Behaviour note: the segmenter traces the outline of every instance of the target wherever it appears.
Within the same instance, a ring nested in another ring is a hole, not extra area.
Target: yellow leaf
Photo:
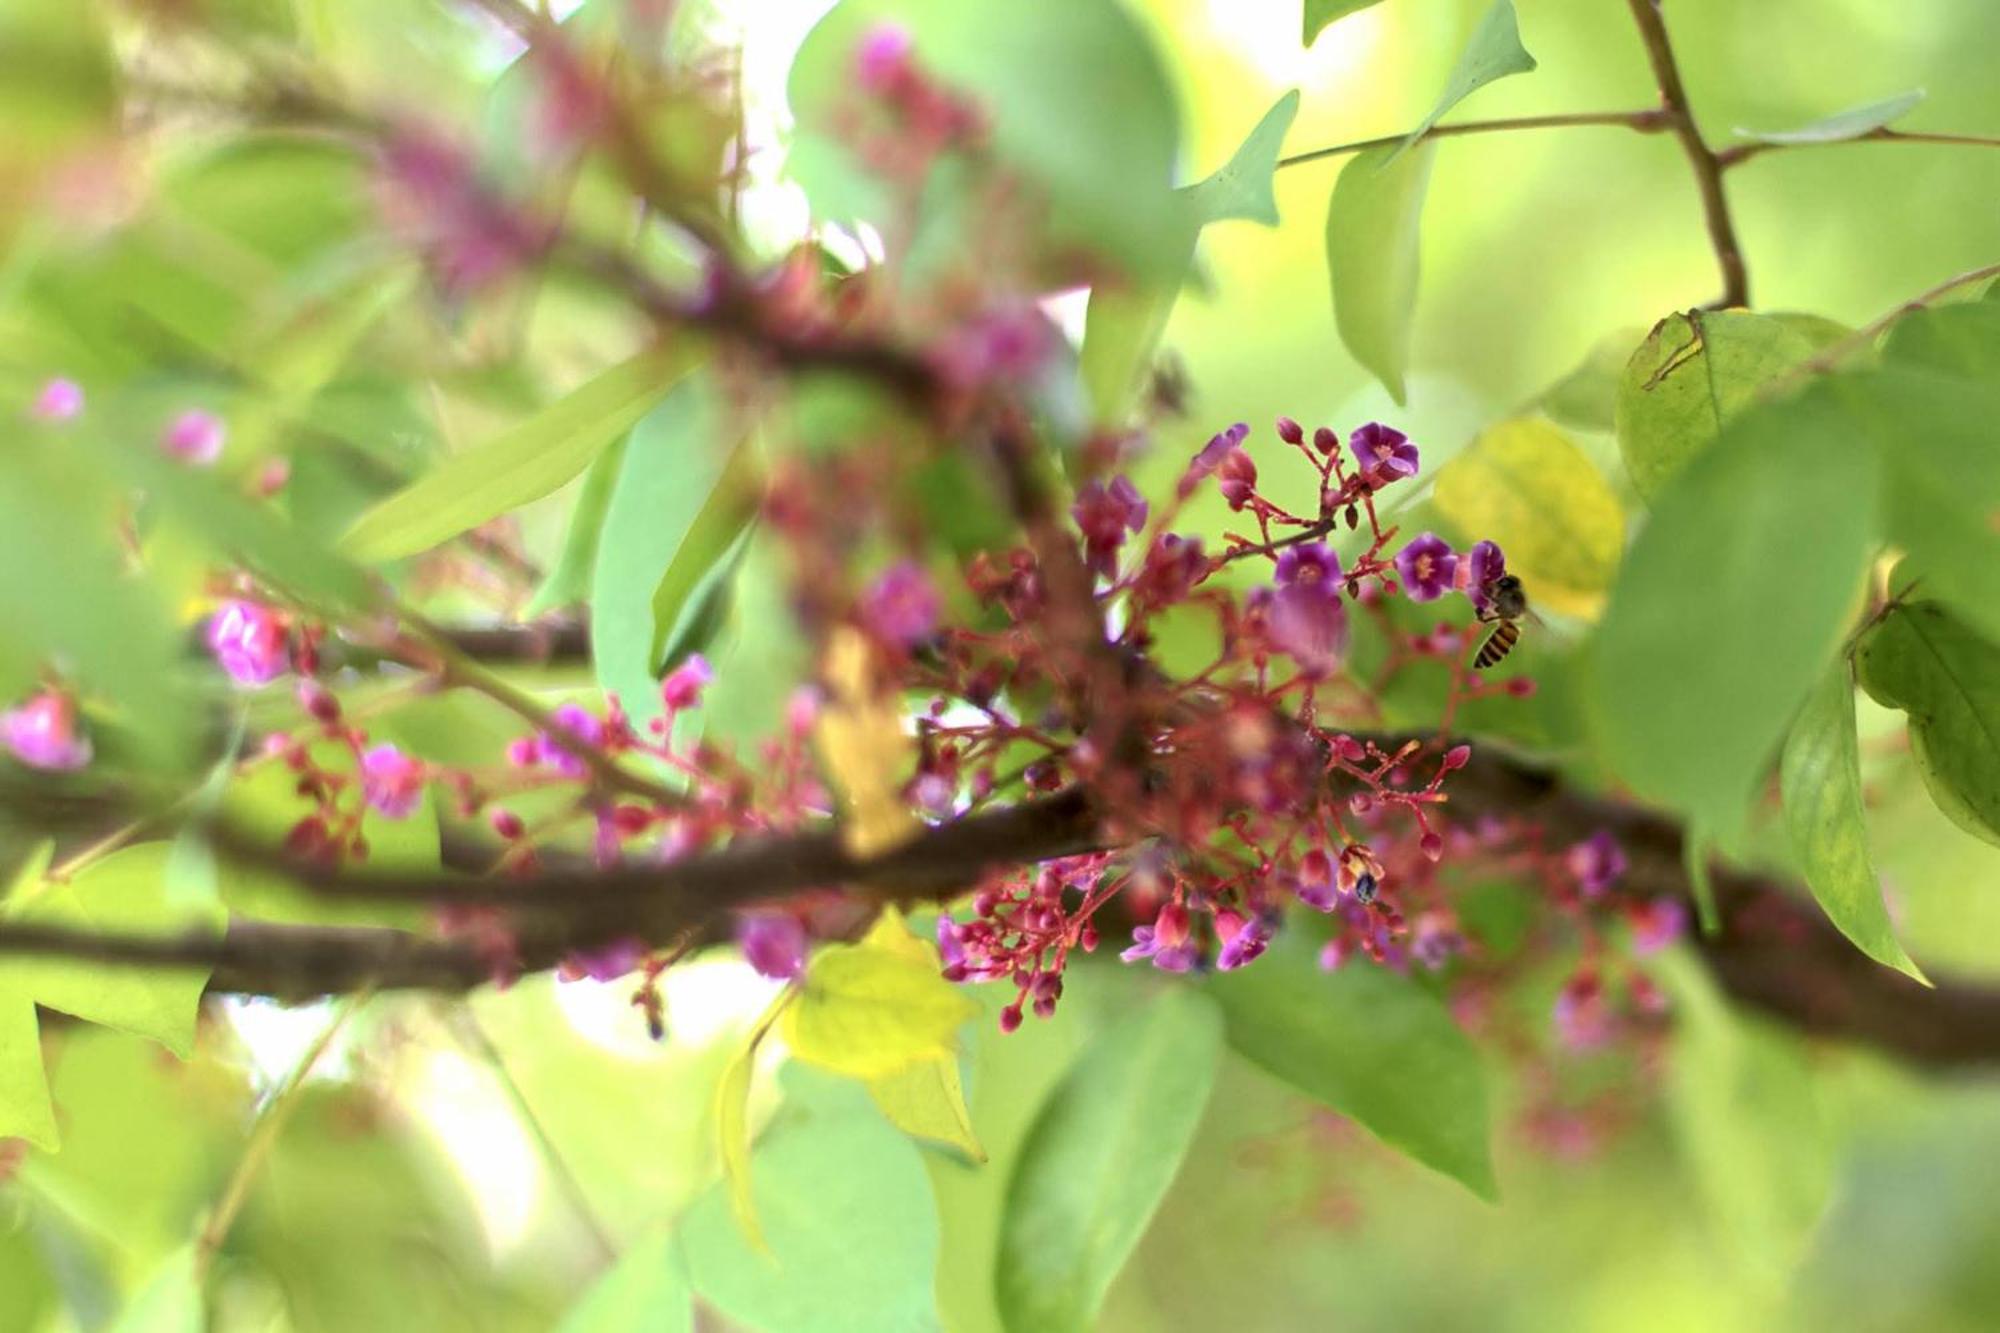
[[[901,796],[902,782],[912,765],[915,744],[905,730],[894,695],[879,688],[867,638],[850,627],[840,627],[830,636],[824,673],[832,698],[820,712],[815,731],[816,744],[843,808],[842,837],[847,850],[859,858],[879,855],[910,839],[922,827]]]
[[[1616,573],[1624,545],[1625,521],[1621,503],[1595,465],[1559,427],[1539,418],[1519,418],[1494,425],[1440,471],[1432,499],[1446,520],[1467,540],[1491,539],[1501,545],[1509,571],[1523,580],[1530,604],[1593,620],[1601,611],[1605,593]]]
[[[862,944],[920,959],[935,968],[940,965],[935,945],[917,935],[911,930],[903,913],[892,904],[884,907],[862,940]]]
[[[934,962],[903,948],[863,944],[830,947],[813,958],[804,976],[800,1001],[785,1014],[785,1037],[796,1057],[855,1078],[873,1079],[952,1052],[956,1030],[976,1012],[976,1006],[940,974]]]
[[[947,1055],[908,1066],[903,1070],[868,1081],[869,1092],[886,1117],[906,1133],[955,1147],[982,1164],[988,1157],[977,1137],[964,1098],[957,1056]]]
[[[789,987],[778,996],[759,1019],[745,1043],[725,1069],[717,1089],[713,1110],[718,1136],[720,1157],[734,1215],[747,1240],[759,1252],[769,1254],[756,1211],[751,1170],[748,1104],[758,1048],[774,1022],[799,992]]]

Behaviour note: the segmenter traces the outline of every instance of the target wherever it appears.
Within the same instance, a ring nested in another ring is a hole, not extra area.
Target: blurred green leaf
[[[1781,131],[1756,131],[1737,128],[1737,134],[1754,142],[1784,145],[1833,143],[1862,137],[1899,119],[1924,100],[1925,90],[1914,89],[1877,101],[1837,112],[1794,129]]]
[[[925,73],[953,92],[972,98],[988,119],[990,151],[1047,195],[1047,250],[1081,249],[1096,262],[1138,277],[1166,278],[1181,262],[1182,229],[1169,202],[1179,138],[1179,111],[1164,66],[1146,31],[1123,6],[1108,0],[1026,0],[1009,6],[964,5],[948,0],[844,0],[813,30],[799,49],[788,83],[789,102],[801,130],[789,164],[821,215],[845,222],[882,193],[843,143],[842,130],[867,103],[852,70],[860,41],[877,23],[894,22],[911,35],[913,58]],[[970,227],[983,225],[983,210],[973,210],[961,220]],[[926,207],[947,201],[933,188]]]
[[[2000,641],[2000,530],[1993,522],[2000,509],[2000,451],[1994,448],[1993,423],[2000,420],[2000,376],[1982,383],[1918,369],[1886,368],[1882,371],[1837,377],[1830,388],[1876,444],[1884,464],[1886,537],[1905,548],[1921,577],[1923,595],[1944,601],[1990,638]]]
[[[1326,247],[1337,329],[1350,354],[1380,381],[1398,405],[1403,404],[1419,272],[1420,224],[1435,147],[1426,142],[1404,155],[1396,145],[1360,152],[1341,170],[1332,193],[1326,228]]]
[[[7,130],[0,138],[0,249],[4,249],[29,209],[24,206],[48,183],[45,175],[69,153],[88,149],[96,138],[113,136],[117,127],[117,64],[100,8],[67,0],[10,0],[0,11],[0,122]]]
[[[0,1139],[19,1137],[50,1152],[58,1146],[59,1136],[44,1069],[34,996],[14,968],[12,958],[0,973]],[[11,911],[24,887],[38,882],[47,868],[53,844],[43,843],[22,864],[0,905]]]
[[[590,1287],[559,1323],[556,1333],[692,1333],[694,1322],[691,1294],[675,1236],[662,1230],[629,1246],[613,1268]]]
[[[479,445],[445,459],[416,482],[365,513],[345,535],[342,545],[349,557],[369,564],[423,551],[522,504],[546,496],[582,472],[601,451],[636,423],[695,364],[696,353],[682,344],[643,351],[581,385],[527,421]]]
[[[1781,758],[1781,789],[1792,848],[1809,886],[1832,922],[1867,956],[1921,981],[1925,979],[1896,938],[1870,856],[1860,771],[1853,688],[1847,663],[1839,660],[1825,674],[1793,724]]]
[[[2000,305],[1990,301],[1967,301],[1916,309],[1903,314],[1891,328],[1882,345],[1884,366],[1904,366],[1989,381],[2000,380]]]
[[[1179,988],[1158,994],[1139,1011],[1098,1033],[1037,1116],[1010,1182],[995,1277],[1000,1313],[1010,1333],[1065,1333],[1091,1328],[1112,1282],[1137,1246],[1193,1139],[1215,1077],[1222,1046],[1222,1023],[1212,1003],[1191,989]]]
[[[1683,950],[1674,950],[1654,965],[1673,998],[1678,1038],[1667,1093],[1678,1141],[1718,1232],[1719,1247],[1732,1264],[1775,1289],[1791,1274],[1832,1194],[1834,1164],[1811,1064],[1793,1040],[1745,1022],[1730,1011],[1703,967]]]
[[[660,638],[656,600],[662,583],[680,573],[694,583],[713,564],[737,533],[717,530],[731,518],[744,517],[754,502],[735,458],[744,452],[742,441],[728,439],[730,409],[717,387],[698,375],[682,383],[634,428],[605,518],[590,594],[592,657],[599,686],[615,694],[640,728],[659,714],[655,650]]]
[[[1908,713],[1910,742],[1920,772],[1936,806],[1968,833],[2000,845],[2000,650],[1935,602],[1919,602],[1894,606],[1859,640],[1855,660],[1859,682],[1877,702]]]
[[[1256,124],[1229,161],[1210,176],[1184,190],[1203,224],[1229,219],[1241,219],[1275,227],[1280,221],[1273,182],[1284,139],[1297,115],[1301,98],[1296,88],[1282,95]]]
[[[1615,430],[1615,406],[1621,380],[1634,351],[1647,337],[1642,329],[1620,329],[1598,341],[1581,364],[1544,391],[1537,405],[1555,421],[1574,430],[1610,433]]]
[[[573,505],[561,552],[555,565],[519,614],[524,620],[587,600],[597,560],[603,524],[620,474],[630,435],[616,440],[592,461]]]
[[[683,1253],[696,1293],[729,1320],[760,1329],[812,1329],[820,1333],[879,1333],[884,1329],[936,1329],[935,1273],[939,1223],[918,1149],[872,1111],[857,1085],[788,1068],[785,1119],[760,1142],[755,1160],[756,1205],[771,1252],[760,1255],[743,1240],[720,1185],[700,1198],[680,1225]]]
[[[1467,540],[1493,539],[1503,548],[1509,571],[1520,577],[1534,602],[1571,615],[1594,616],[1614,577],[1623,551],[1625,523],[1622,505],[1594,464],[1560,428],[1538,418],[1518,418],[1493,425],[1438,472],[1432,499],[1439,512]]]
[[[220,934],[224,915],[216,908],[189,910],[171,904],[165,875],[173,844],[159,840],[121,848],[91,863],[67,881],[25,887],[9,897],[3,916],[9,920],[95,932],[165,935],[200,929]],[[90,1021],[151,1038],[185,1059],[192,1050],[200,998],[207,979],[205,971],[189,968],[162,969],[113,967],[76,960],[24,958],[7,962],[11,984],[21,987],[41,1005]]]
[[[1489,1202],[1498,1196],[1490,1155],[1487,1091],[1477,1052],[1438,1000],[1408,978],[1360,961],[1326,974],[1318,968],[1314,944],[1295,930],[1282,934],[1256,964],[1215,978],[1210,987],[1227,1017],[1231,1047],[1310,1098],[1348,1116],[1393,1148],[1456,1180]]]
[[[1466,97],[1499,78],[1535,70],[1537,63],[1521,44],[1512,0],[1495,0],[1474,31],[1446,83],[1445,89],[1431,111],[1392,153],[1390,159],[1418,143],[1442,117]]]
[[[1594,643],[1585,705],[1605,760],[1640,794],[1692,815],[1726,840],[1741,826],[1751,789],[1761,779],[1794,711],[1830,660],[1853,609],[1874,546],[1879,474],[1876,456],[1827,392],[1817,390],[1803,398],[1746,410],[1658,496],[1652,517],[1631,547]]]
[[[1313,44],[1320,32],[1339,18],[1371,7],[1381,0],[1304,0],[1302,44],[1309,47]]]
[[[109,1333],[206,1333],[208,1325],[201,1289],[200,1272],[194,1245],[190,1243],[177,1250],[155,1269],[110,1327]]]
[[[1620,448],[1637,490],[1649,501],[1657,497],[1672,477],[1715,439],[1723,424],[1753,401],[1761,385],[1849,332],[1842,326],[1814,316],[1699,310],[1669,316],[1656,325],[1628,362],[1616,401],[1616,427]]]

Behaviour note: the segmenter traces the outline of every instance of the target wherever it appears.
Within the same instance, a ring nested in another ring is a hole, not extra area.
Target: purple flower
[[[908,647],[926,640],[936,628],[940,611],[940,595],[921,567],[910,561],[902,561],[891,567],[876,579],[860,601],[860,617],[865,628],[882,641]]]
[[[760,913],[739,918],[737,932],[738,941],[747,962],[761,975],[774,980],[793,981],[804,971],[807,935],[797,917],[779,913]]]
[[[1620,845],[1607,830],[1598,830],[1585,840],[1572,846],[1566,854],[1566,865],[1585,897],[1595,898],[1601,895],[1621,878],[1627,869],[1627,858]]]
[[[1465,556],[1467,588],[1477,591],[1483,591],[1504,574],[1506,569],[1504,554],[1496,542],[1484,540],[1475,544]]]
[[[53,691],[45,691],[17,707],[0,714],[0,739],[21,763],[41,770],[72,771],[84,767],[93,756],[90,741],[78,733],[74,704],[67,696]]]
[[[1395,557],[1394,563],[1404,582],[1406,593],[1412,601],[1422,602],[1435,600],[1453,587],[1458,558],[1445,541],[1434,534],[1426,532],[1409,542]]]
[[[1316,581],[1298,581],[1281,586],[1266,604],[1266,635],[1272,647],[1293,657],[1302,672],[1317,678],[1330,675],[1343,659],[1348,642],[1348,628],[1345,610],[1337,585]]]
[[[1419,451],[1403,433],[1372,421],[1359,427],[1350,435],[1349,445],[1364,476],[1379,488],[1397,479],[1416,476],[1419,468]]]
[[[1136,927],[1133,934],[1134,944],[1119,955],[1122,961],[1133,962],[1143,959],[1151,959],[1155,967],[1168,972],[1183,973],[1191,970],[1197,960],[1197,951],[1190,942],[1188,915],[1185,908],[1174,902],[1162,907],[1153,925]]]
[[[671,713],[697,706],[702,690],[715,679],[712,667],[702,654],[696,653],[689,656],[665,676],[661,682],[662,705]]]
[[[1171,532],[1160,537],[1149,550],[1135,585],[1135,591],[1140,599],[1159,606],[1181,601],[1210,570],[1199,538],[1184,538]]]
[[[1120,475],[1108,486],[1093,480],[1081,489],[1072,508],[1073,518],[1085,538],[1087,564],[1093,573],[1108,577],[1114,572],[1117,554],[1126,540],[1128,531],[1134,533],[1143,529],[1150,507],[1127,477]]]
[[[38,421],[66,421],[78,416],[84,408],[84,396],[81,386],[71,379],[59,377],[50,380],[43,386],[30,409],[30,415]]]
[[[1638,957],[1648,956],[1663,950],[1682,934],[1686,925],[1686,908],[1680,900],[1669,897],[1658,897],[1633,905],[1627,913],[1632,934],[1632,951]]]
[[[559,974],[563,980],[574,980],[585,977],[601,982],[614,981],[635,971],[645,959],[649,951],[643,942],[626,937],[596,948],[571,953],[563,961]]]
[[[1319,912],[1333,911],[1338,902],[1336,874],[1332,860],[1325,851],[1315,848],[1300,859],[1293,891],[1300,901]]]
[[[1314,542],[1292,546],[1284,550],[1276,561],[1275,579],[1280,585],[1321,583],[1330,585],[1339,583],[1342,573],[1341,564],[1336,553],[1322,543]]]
[[[1211,474],[1248,436],[1248,424],[1239,422],[1211,438],[1207,443],[1191,460],[1178,485],[1178,494],[1183,500],[1191,496],[1199,482]]]
[[[207,641],[219,664],[232,679],[245,686],[262,686],[287,671],[291,661],[288,630],[282,618],[273,610],[255,602],[234,600],[224,603],[209,623]]]
[[[604,726],[601,720],[580,705],[573,702],[558,706],[551,717],[565,734],[570,747],[600,747],[604,740]],[[544,734],[536,738],[535,757],[558,772],[571,777],[582,777],[589,769],[583,760],[548,735]]]
[[[1260,919],[1244,917],[1234,911],[1221,910],[1215,916],[1215,928],[1222,945],[1215,962],[1220,971],[1234,970],[1253,961],[1265,951],[1271,937],[1269,929]]]
[[[1217,468],[1218,488],[1232,510],[1241,510],[1255,493],[1258,476],[1255,464],[1246,451],[1233,447],[1223,457]]]
[[[226,433],[222,420],[208,411],[191,409],[180,414],[168,425],[160,440],[161,447],[166,453],[182,462],[197,466],[212,466],[221,455]]]
[[[385,743],[371,748],[362,757],[361,768],[364,796],[367,804],[387,818],[402,819],[414,813],[422,799],[426,780],[425,767],[421,762],[405,754],[394,745]]]

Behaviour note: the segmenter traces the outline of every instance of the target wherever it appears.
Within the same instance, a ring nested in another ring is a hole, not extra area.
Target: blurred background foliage
[[[658,1293],[601,1293],[570,1328],[673,1325],[589,1323],[626,1297],[667,1311],[690,1274],[725,1319],[778,1327],[807,1301],[821,1327],[902,1327],[868,1315],[929,1291],[953,1330],[997,1330],[990,1268],[1007,1170],[1036,1108],[1089,1036],[1150,982],[1107,967],[1078,978],[1058,1019],[1001,1040],[987,1015],[967,1027],[969,1102],[991,1161],[979,1169],[872,1128],[812,1079],[760,1094],[762,1186],[839,1194],[882,1243],[818,1237],[845,1285],[803,1294],[761,1269],[728,1230],[714,1183],[711,1089],[768,990],[736,965],[714,961],[669,979],[670,1039],[650,1043],[618,987],[533,981],[460,1009],[400,998],[361,1005],[273,1141],[238,1224],[213,1260],[219,1328],[306,1330],[551,1328],[618,1249],[647,1256]],[[1234,1055],[1225,1057],[1193,1153],[1105,1308],[1105,1328],[1980,1329],[1999,1322],[2000,1084],[1916,1074],[1862,1053],[1814,1046],[1729,1012],[1693,966],[1672,975],[1684,1023],[1662,1101],[1605,1141],[1558,1151],[1511,1131],[1497,1144],[1503,1203],[1492,1207],[1323,1115]],[[62,210],[27,202],[32,158],[0,149],[0,403],[25,403],[53,369],[123,386],[117,404],[133,420],[202,395],[231,421],[230,466],[246,471],[279,436],[292,440],[291,516],[326,541],[440,450],[475,440],[630,352],[639,328],[620,304],[556,276],[521,303],[454,313],[455,356],[385,314],[417,290],[404,260],[362,236],[370,202],[356,162],[318,145],[175,130],[173,96],[133,172],[65,179]],[[1177,306],[1164,341],[1189,374],[1191,409],[1139,474],[1158,491],[1208,433],[1231,420],[1398,421],[1437,463],[1577,366],[1602,338],[1711,297],[1716,278],[1683,160],[1669,138],[1598,127],[1442,142],[1426,211],[1409,405],[1399,410],[1342,349],[1329,318],[1321,225],[1337,162],[1281,171],[1277,230],[1225,222],[1202,235],[1203,290]],[[0,1331],[173,1327],[174,1311],[121,1310],[184,1248],[253,1140],[257,1108],[334,1014],[247,1002],[213,1010],[187,1063],[133,1037],[68,1023],[44,1033],[65,1144],[56,1155],[0,1150]],[[1929,93],[1904,127],[1992,134],[2000,125],[2000,10],[1989,0],[1674,0],[1669,15],[1694,104],[1708,132],[1785,127],[1913,87]],[[1865,144],[1769,156],[1729,177],[1760,304],[1857,323],[2000,250],[2000,154],[1911,144]],[[1483,2],[1389,0],[1299,48],[1297,3],[1153,0],[1137,7],[1181,103],[1183,180],[1217,167],[1285,89],[1304,91],[1288,152],[1403,130],[1424,115]],[[230,23],[250,42],[301,43],[359,93],[491,126],[498,163],[529,191],[548,186],[505,152],[518,141],[508,50],[490,29],[430,0],[136,0],[131,7]],[[1862,702],[1874,851],[1910,953],[1943,971],[2000,976],[2000,855],[1938,814],[1898,748],[1867,746],[1893,715]],[[1460,117],[1644,106],[1652,86],[1624,7],[1596,0],[1519,0],[1520,30],[1541,68],[1478,93]],[[681,18],[738,45],[752,122],[779,123],[789,55],[821,6],[701,0]],[[41,63],[16,42],[0,58],[0,106],[10,137],[58,145],[103,99],[105,70]],[[447,698],[400,710],[395,733],[428,754],[489,753],[504,729],[475,702]],[[201,82],[196,45],[112,7],[123,65],[168,90]],[[753,637],[719,707],[724,732],[754,731],[798,660]],[[554,567],[582,481],[519,512],[520,550]],[[776,252],[803,218],[770,157],[745,220]],[[773,574],[752,559],[730,633],[753,636],[774,620]],[[54,556],[49,534],[23,521],[8,555],[18,579]],[[474,589],[444,586],[427,610],[491,615]],[[133,624],[132,662],[178,672],[164,620],[150,658]],[[1501,1126],[1531,1098],[1494,1059]],[[1567,726],[1559,676],[1524,725]],[[690,122],[672,140],[698,159],[712,129]],[[1607,435],[1580,441],[1623,489]],[[22,95],[55,79],[73,98]]]

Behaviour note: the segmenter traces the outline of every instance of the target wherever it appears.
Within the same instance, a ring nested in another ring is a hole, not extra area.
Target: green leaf
[[[601,451],[642,417],[695,363],[695,353],[683,344],[647,349],[581,385],[527,421],[486,442],[448,458],[418,480],[366,512],[346,534],[341,545],[349,557],[367,563],[382,562],[425,550],[511,509],[550,494],[582,472]]]
[[[1080,371],[1095,418],[1100,422],[1119,422],[1129,408],[1194,263],[1199,234],[1208,223],[1238,218],[1276,226],[1279,220],[1274,191],[1275,169],[1285,136],[1297,114],[1300,98],[1296,89],[1274,103],[1224,166],[1204,180],[1175,192],[1172,203],[1182,210],[1182,232],[1176,243],[1177,262],[1162,265],[1160,275],[1148,280],[1114,278],[1093,284],[1086,312],[1085,332],[1079,356]]]
[[[174,844],[160,840],[121,848],[88,865],[68,881],[30,888],[9,897],[4,919],[95,932],[168,935],[192,929],[220,933],[224,914],[217,908],[185,910],[170,903],[166,875]],[[12,983],[25,989],[39,1004],[90,1021],[148,1037],[185,1059],[192,1051],[200,999],[208,977],[203,969],[110,967],[76,960],[21,958],[6,963]]]
[[[1303,16],[1302,45],[1310,47],[1323,30],[1341,17],[1372,7],[1381,0],[1303,0]]]
[[[1882,348],[1884,364],[1970,377],[1990,382],[2000,380],[2000,305],[1990,301],[1966,301],[1911,310],[1900,317],[1889,331]]]
[[[870,1109],[858,1087],[788,1068],[786,1120],[758,1144],[755,1201],[771,1253],[760,1254],[743,1241],[720,1185],[697,1201],[680,1228],[682,1246],[692,1284],[704,1302],[736,1324],[770,1330],[811,1329],[818,1333],[864,1333],[937,1327],[935,1273],[939,1250],[937,1212],[918,1149]]]
[[[784,1036],[795,1057],[856,1078],[876,1078],[951,1052],[956,1030],[976,1012],[976,1007],[928,961],[896,949],[866,944],[829,946],[813,956],[802,979],[800,999],[784,1013]]]
[[[109,1328],[109,1333],[205,1333],[207,1322],[201,1288],[200,1269],[194,1244],[190,1243],[177,1250],[158,1266]]]
[[[32,202],[47,183],[47,173],[69,154],[117,133],[118,87],[117,63],[100,9],[63,0],[12,0],[0,10],[0,121],[8,130],[0,139],[0,249],[6,248],[20,222],[33,216]]]
[[[1776,1289],[1790,1277],[1830,1196],[1834,1164],[1811,1064],[1792,1038],[1742,1020],[1728,1008],[1705,969],[1684,950],[1676,948],[1653,965],[1673,999],[1677,1041],[1666,1093],[1676,1137],[1722,1248],[1733,1262]]]
[[[1326,230],[1326,246],[1337,328],[1350,353],[1381,382],[1399,406],[1405,401],[1405,382],[1419,273],[1420,223],[1435,147],[1428,142],[1403,155],[1397,145],[1360,152],[1340,171],[1331,198]]]
[[[1475,91],[1505,76],[1533,71],[1538,62],[1522,47],[1512,0],[1496,0],[1482,18],[1454,68],[1436,105],[1391,154],[1391,158],[1418,143],[1446,113]]]
[[[1861,781],[1853,688],[1845,661],[1830,667],[1793,724],[1781,761],[1781,788],[1791,844],[1805,878],[1830,920],[1865,954],[1922,982],[1924,977],[1896,939],[1870,856]]]
[[[34,996],[17,970],[14,957],[0,958],[0,1139],[18,1136],[45,1150],[54,1151],[60,1140],[44,1068]],[[0,895],[0,909],[11,910],[24,890],[39,882],[49,863],[54,844],[40,843],[22,863],[4,895]]]
[[[751,1171],[751,1136],[749,1102],[760,1046],[781,1013],[797,999],[797,991],[788,987],[775,997],[735,1051],[718,1082],[713,1107],[720,1161],[734,1216],[746,1239],[760,1252],[769,1253],[756,1212]]]
[[[569,518],[563,548],[554,567],[519,614],[524,621],[586,600],[596,565],[603,526],[614,489],[621,472],[629,435],[615,441],[593,460],[585,475]]]
[[[723,438],[730,410],[716,387],[700,376],[686,381],[634,428],[604,523],[590,595],[592,653],[598,684],[618,697],[637,726],[643,728],[662,708],[655,688],[656,596],[664,575],[672,577],[684,554],[704,572],[735,534],[731,532],[718,544],[710,505],[735,512],[750,502],[734,459],[744,448]],[[723,497],[719,481],[729,476],[729,494]]]
[[[1926,95],[1923,89],[1913,89],[1885,99],[1840,111],[1791,130],[1777,131],[1756,131],[1737,128],[1737,134],[1754,142],[1784,145],[1833,143],[1860,138],[1899,119],[1923,101]]]
[[[1547,389],[1538,401],[1540,408],[1556,422],[1576,430],[1610,433],[1615,430],[1615,411],[1619,385],[1635,348],[1646,339],[1642,329],[1621,329],[1602,338],[1578,366]]]
[[[1908,713],[1910,742],[1919,770],[1935,804],[1962,829],[2000,846],[2000,650],[1936,602],[1920,602],[1894,607],[1874,625],[1857,646],[1855,662],[1860,683],[1877,702]]]
[[[1208,178],[1184,189],[1204,224],[1227,219],[1242,219],[1276,227],[1280,220],[1274,190],[1274,177],[1284,140],[1297,114],[1302,96],[1296,88],[1282,95],[1257,123],[1228,162]]]
[[[1923,596],[1942,600],[1992,640],[2000,641],[2000,532],[1993,520],[2000,511],[2000,450],[1994,449],[1993,423],[2000,420],[2000,377],[1979,383],[1917,369],[1886,368],[1882,371],[1836,377],[1830,388],[1876,444],[1884,463],[1886,537],[1907,550],[1914,568],[1920,569]]]
[[[1684,466],[1713,442],[1724,423],[1753,402],[1763,384],[1849,332],[1840,325],[1813,316],[1752,314],[1746,311],[1696,311],[1669,316],[1656,325],[1628,363],[1616,399],[1615,422],[1620,448],[1637,490],[1651,501]]]
[[[1803,397],[1745,411],[1659,495],[1651,519],[1631,548],[1594,643],[1585,706],[1605,760],[1641,794],[1696,817],[1727,841],[1741,824],[1752,789],[1763,776],[1791,717],[1836,651],[1873,550],[1879,476],[1876,457],[1824,390]]]
[[[612,1269],[596,1281],[566,1314],[555,1333],[692,1333],[694,1322],[691,1291],[674,1234],[665,1230],[652,1233],[626,1249]]]
[[[1596,613],[1617,571],[1624,544],[1625,517],[1617,497],[1591,460],[1556,426],[1536,418],[1519,418],[1490,427],[1438,472],[1432,499],[1441,514],[1467,540],[1493,539],[1503,548],[1510,572],[1520,576],[1532,601],[1566,614],[1588,616]]]
[[[1712,863],[1716,850],[1714,837],[1708,827],[1699,819],[1690,819],[1685,828],[1682,840],[1682,865],[1695,904],[1698,924],[1704,935],[1713,936],[1719,933],[1722,925],[1713,882]]]
[[[898,1071],[869,1080],[868,1089],[878,1108],[890,1122],[909,1134],[950,1147],[974,1162],[986,1162],[987,1156],[974,1127],[965,1100],[958,1058],[955,1054],[922,1061]]]
[[[1143,1235],[1190,1147],[1214,1081],[1222,1043],[1222,1024],[1211,1002],[1193,991],[1175,988],[1096,1035],[1039,1113],[1014,1169],[1003,1218],[995,1280],[999,1308],[1008,1333],[1067,1333],[1092,1327],[1107,1291]]]
[[[651,590],[648,658],[653,674],[659,675],[690,654],[705,649],[727,618],[736,575],[748,548],[759,495],[756,451],[747,440],[733,445],[705,502]]]
[[[1294,931],[1281,936],[1257,963],[1214,979],[1211,989],[1225,1011],[1231,1047],[1308,1097],[1348,1116],[1389,1145],[1459,1182],[1489,1201],[1498,1197],[1489,1148],[1488,1095],[1477,1051],[1438,1000],[1407,977],[1359,961],[1327,974],[1318,968],[1313,943]]]

